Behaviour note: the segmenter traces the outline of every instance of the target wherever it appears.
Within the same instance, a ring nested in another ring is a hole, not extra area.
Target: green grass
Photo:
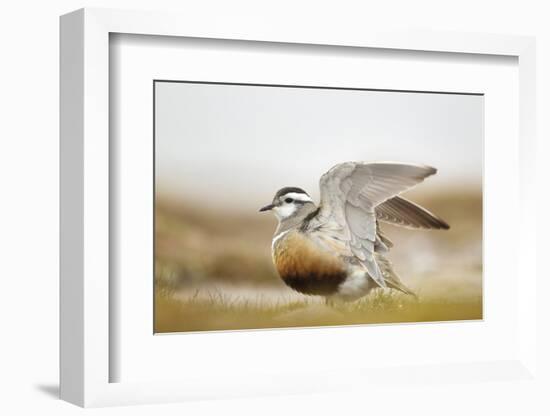
[[[255,299],[244,299],[237,296],[230,296],[221,292],[196,293],[182,299],[176,297],[170,290],[157,288],[155,302],[155,333],[176,332],[294,327],[329,326],[369,324],[462,320],[482,319],[482,297],[458,299],[424,298],[417,299],[388,290],[376,290],[366,297],[355,302],[326,305],[322,299],[312,297],[272,300],[265,299],[260,295]]]

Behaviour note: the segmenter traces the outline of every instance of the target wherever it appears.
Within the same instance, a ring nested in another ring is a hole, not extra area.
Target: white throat
[[[278,220],[281,221],[286,219],[292,216],[297,210],[297,206],[293,204],[283,204],[285,205],[278,206],[273,208],[273,211]]]

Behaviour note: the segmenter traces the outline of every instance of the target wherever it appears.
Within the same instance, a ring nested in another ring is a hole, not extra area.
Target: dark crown
[[[303,189],[296,187],[285,187],[281,189],[276,193],[275,198],[279,198],[279,197],[288,193],[299,193],[304,194],[309,196]]]

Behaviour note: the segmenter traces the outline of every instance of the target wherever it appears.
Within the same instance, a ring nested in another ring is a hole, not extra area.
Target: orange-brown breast
[[[347,268],[344,262],[334,254],[322,249],[300,231],[291,231],[275,242],[273,249],[274,262],[279,274],[285,283],[295,290],[305,294],[322,295],[328,295],[333,294],[337,291],[338,287],[347,277]]]

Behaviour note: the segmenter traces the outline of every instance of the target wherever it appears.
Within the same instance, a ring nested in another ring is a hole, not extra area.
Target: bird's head
[[[277,192],[274,197],[272,203],[263,207],[258,211],[262,212],[267,211],[272,211],[279,221],[281,222],[291,218],[301,217],[302,215],[306,215],[315,208],[315,204],[311,198],[303,189],[295,187],[284,187]]]

